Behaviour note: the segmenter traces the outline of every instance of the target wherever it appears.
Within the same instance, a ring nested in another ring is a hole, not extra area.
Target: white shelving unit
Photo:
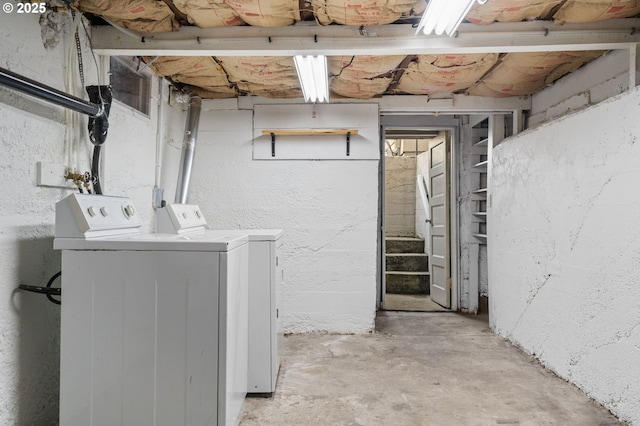
[[[489,155],[488,151],[489,143],[489,119],[488,117],[475,125],[472,129],[472,165],[471,169],[474,174],[475,185],[476,189],[472,191],[472,199],[474,203],[474,209],[472,213],[472,235],[477,239],[479,244],[486,244],[487,238],[486,226],[487,210],[488,182],[488,175]]]
[[[475,116],[471,128],[471,145],[470,156],[467,160],[470,168],[470,203],[468,207],[471,239],[469,246],[469,308],[473,311],[487,312],[489,296],[488,289],[489,274],[488,267],[488,248],[491,243],[490,238],[491,203],[491,185],[492,151],[507,135],[507,122],[504,115],[496,114],[485,116]]]

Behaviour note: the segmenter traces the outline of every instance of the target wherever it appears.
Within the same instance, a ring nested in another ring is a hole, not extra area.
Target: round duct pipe
[[[174,203],[186,204],[187,202],[193,164],[195,153],[195,148],[197,139],[199,122],[201,110],[201,97],[194,96],[190,98],[185,128],[182,151],[175,198]]]

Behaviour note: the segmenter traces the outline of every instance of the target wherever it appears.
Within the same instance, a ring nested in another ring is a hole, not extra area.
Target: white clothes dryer
[[[208,235],[214,238],[231,235],[246,236],[249,241],[249,262],[248,266],[249,284],[249,319],[248,317],[249,333],[248,393],[269,396],[275,393],[280,364],[280,357],[284,339],[280,320],[282,313],[282,296],[284,281],[284,269],[280,259],[283,231],[279,229],[256,229],[206,230],[207,224],[203,214],[197,205],[179,204],[169,204],[157,213],[157,226],[158,232],[188,235]]]

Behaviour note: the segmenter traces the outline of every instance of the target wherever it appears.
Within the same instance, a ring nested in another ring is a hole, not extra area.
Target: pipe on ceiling
[[[187,202],[193,164],[195,153],[195,148],[197,139],[199,122],[201,110],[201,97],[194,96],[190,98],[185,128],[180,165],[174,203],[186,204]]]

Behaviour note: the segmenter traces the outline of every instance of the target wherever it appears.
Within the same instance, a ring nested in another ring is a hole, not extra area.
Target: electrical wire
[[[104,100],[102,99],[102,95],[100,90],[101,80],[100,76],[98,63],[96,57],[92,43],[92,40],[90,36],[83,20],[81,18],[81,23],[82,25],[89,44],[90,51],[96,67],[97,80],[98,84],[98,93],[102,104],[104,104]]]
[[[18,288],[23,290],[46,295],[49,301],[57,305],[61,305],[61,301],[53,298],[52,295],[61,296],[61,288],[53,288],[52,285],[55,280],[61,276],[61,270],[51,277],[45,287],[26,285],[19,285]]]
[[[355,54],[348,63],[343,67],[341,69],[339,73],[334,75],[333,74],[330,76],[334,77],[337,77],[341,75],[344,70],[352,64],[355,58]]]
[[[72,26],[67,41],[66,50],[66,79],[65,81],[67,92],[74,96],[78,96],[78,90],[77,73],[74,66],[78,63],[78,55],[81,59],[80,46],[78,32],[79,23],[81,15],[72,11]],[[67,154],[67,167],[69,171],[77,170],[80,166],[78,162],[78,153],[81,135],[79,129],[81,128],[79,114],[80,113],[67,109],[65,111],[66,123],[65,138]],[[82,73],[82,68],[80,65],[78,72]]]
[[[51,277],[46,286],[48,289],[52,289],[51,286],[52,284],[55,280],[56,279],[62,275],[61,271],[59,271]],[[46,292],[47,299],[53,303],[59,305],[61,305],[61,301],[53,298],[51,294],[47,293]],[[53,293],[56,294],[60,294],[61,296],[61,288],[59,292]]]
[[[103,195],[99,170],[100,166],[101,145],[106,137],[106,130],[108,127],[108,122],[105,120],[99,128],[93,127],[93,131],[98,130],[100,134],[97,135],[90,131],[90,139],[94,146],[91,164],[91,170],[93,189],[93,193],[99,195]],[[105,110],[104,114],[108,116],[110,104],[106,104],[102,94],[101,83],[100,68],[94,50],[91,37],[83,20],[81,17],[80,22],[83,28],[96,69],[97,79],[97,94],[101,105]],[[76,40],[79,48],[80,47],[78,34],[76,32]],[[79,51],[79,57],[81,60],[80,49]],[[92,192],[87,187],[88,193]],[[81,76],[84,74],[81,69]],[[91,126],[91,118],[90,120],[90,128]]]

